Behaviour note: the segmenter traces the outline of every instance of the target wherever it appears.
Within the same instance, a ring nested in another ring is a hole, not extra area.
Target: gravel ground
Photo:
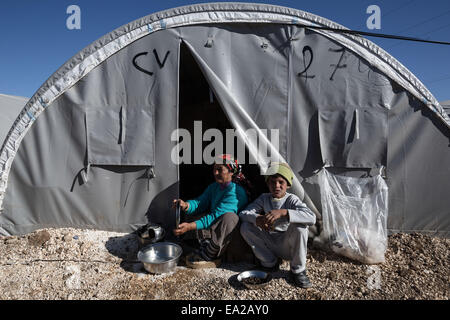
[[[308,274],[314,286],[308,290],[294,287],[290,278],[288,261],[284,261],[279,272],[273,273],[273,280],[262,290],[247,290],[237,280],[237,275],[253,266],[246,264],[222,264],[220,268],[196,270],[188,269],[181,262],[174,273],[159,275],[148,274],[136,257],[139,245],[136,235],[66,228],[62,229],[43,229],[24,236],[12,237],[0,237],[0,299],[144,299],[200,300],[207,299],[233,300],[252,299],[286,300],[291,299],[323,300],[400,299],[420,299],[449,300],[450,273],[448,268],[450,239],[435,238],[419,234],[396,234],[389,237],[385,264],[369,266],[314,248],[308,248],[307,264]]]

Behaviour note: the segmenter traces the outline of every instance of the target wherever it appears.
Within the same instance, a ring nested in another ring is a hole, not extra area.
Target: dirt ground
[[[80,300],[145,299],[198,300],[202,299],[223,300],[263,299],[274,300],[302,299],[311,300],[374,300],[410,299],[425,300],[449,300],[450,273],[448,265],[449,259],[450,239],[436,238],[418,234],[396,234],[389,237],[385,264],[368,266],[313,247],[308,248],[307,263],[308,274],[314,286],[308,290],[294,287],[289,275],[289,263],[284,260],[280,271],[274,272],[272,281],[262,290],[248,290],[237,281],[237,274],[252,267],[248,264],[222,264],[220,268],[196,270],[188,269],[181,262],[174,273],[155,275],[147,273],[137,258],[139,243],[136,235],[101,231],[69,229],[40,229],[28,235],[13,237],[0,237],[0,299],[53,299],[62,300],[69,299]]]

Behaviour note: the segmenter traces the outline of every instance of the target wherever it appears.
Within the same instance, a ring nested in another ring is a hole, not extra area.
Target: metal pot
[[[138,238],[139,236],[139,241],[141,245],[145,246],[149,244],[157,242],[163,239],[165,235],[165,230],[160,225],[154,224],[147,224],[139,229],[137,232]]]
[[[177,265],[179,259],[182,253],[182,248],[177,244],[169,242],[159,242],[147,246],[138,252],[138,260],[142,262],[145,268],[148,272],[156,274],[160,274],[174,271]]]

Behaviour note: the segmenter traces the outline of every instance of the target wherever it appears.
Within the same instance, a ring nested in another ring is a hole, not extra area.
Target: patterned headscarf
[[[233,158],[230,154],[223,154],[216,157],[215,164],[222,164],[226,166],[230,171],[233,175],[232,180],[234,183],[238,184],[243,187],[246,192],[249,199],[253,199],[254,188],[251,182],[246,178],[242,172],[241,173],[242,168],[241,164],[239,164],[238,160]]]
[[[223,154],[216,157],[215,162],[217,164],[222,164],[226,166],[233,175],[234,176],[240,173],[241,171],[241,166],[236,159],[235,159],[229,154]]]

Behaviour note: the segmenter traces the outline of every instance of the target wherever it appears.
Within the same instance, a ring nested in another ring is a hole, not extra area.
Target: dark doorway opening
[[[179,186],[180,198],[184,200],[192,199],[200,195],[206,188],[210,184],[214,182],[212,166],[204,163],[202,158],[202,164],[194,164],[194,139],[200,137],[194,137],[194,121],[201,121],[202,130],[202,134],[207,130],[213,128],[220,130],[224,138],[225,145],[226,129],[233,129],[217,98],[214,94],[197,63],[185,45],[181,42],[180,53],[179,86],[179,128],[188,130],[191,135],[191,164],[183,163],[179,165]],[[258,195],[263,192],[267,192],[267,188],[258,166],[243,163],[243,172],[254,187],[253,195]],[[210,141],[205,141],[201,138],[202,144],[202,150],[212,142]],[[245,159],[238,159],[242,162],[249,159],[247,149]],[[234,142],[235,149],[237,149],[237,140]]]

